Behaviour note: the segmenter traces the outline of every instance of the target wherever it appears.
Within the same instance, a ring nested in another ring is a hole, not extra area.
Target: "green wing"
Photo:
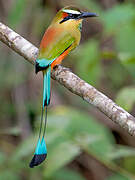
[[[39,50],[39,54],[38,59],[42,59],[51,60],[55,59],[59,56],[69,47],[74,43],[75,39],[75,38],[71,36],[72,35],[66,32],[61,33],[60,35],[55,37],[52,41],[45,49],[41,49]]]

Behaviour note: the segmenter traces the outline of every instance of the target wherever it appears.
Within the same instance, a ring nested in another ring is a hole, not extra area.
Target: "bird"
[[[39,165],[46,159],[47,155],[47,150],[45,140],[46,125],[47,119],[47,108],[50,103],[51,89],[51,72],[54,67],[59,64],[61,64],[62,60],[73,50],[78,46],[81,38],[82,22],[85,18],[99,16],[95,13],[91,12],[85,12],[75,7],[71,6],[66,6],[58,11],[56,15],[52,21],[50,25],[45,32],[41,41],[39,49],[39,53],[37,58],[35,62],[35,72],[36,74],[41,71],[43,75],[43,99],[42,106],[41,119],[40,126],[39,135],[34,155],[29,165],[31,169],[32,168]],[[43,118],[45,115],[45,121],[43,125]]]

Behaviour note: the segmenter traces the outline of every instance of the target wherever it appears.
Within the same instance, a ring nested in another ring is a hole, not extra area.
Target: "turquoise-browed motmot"
[[[44,140],[45,135],[47,116],[47,107],[50,103],[50,101],[51,71],[53,67],[61,63],[61,62],[72,50],[76,48],[80,41],[81,35],[82,20],[85,18],[90,17],[96,17],[97,15],[96,13],[92,13],[86,12],[81,11],[77,8],[69,6],[62,9],[58,12],[52,21],[50,25],[46,31],[41,41],[38,58],[36,59],[35,66],[35,72],[37,73],[42,70],[43,76],[43,99],[40,129],[38,141],[36,147],[35,153],[32,160],[31,159],[30,166],[32,168],[40,164],[44,161],[47,155],[47,150],[46,146],[45,139]],[[43,116],[45,110],[45,123],[43,129],[43,133],[42,131],[43,121]]]

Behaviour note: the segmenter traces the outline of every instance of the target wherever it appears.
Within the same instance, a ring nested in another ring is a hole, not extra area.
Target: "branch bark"
[[[117,105],[110,99],[102,93],[97,90],[92,86],[81,79],[66,68],[59,65],[53,70],[52,75],[51,73],[53,79],[57,80],[57,81],[68,89],[73,93],[81,97],[87,102],[93,105],[97,108],[102,112],[114,122],[118,124],[118,125],[126,130],[130,135],[135,136],[135,119],[133,116]],[[34,65],[34,60],[36,59],[38,52],[38,48],[37,48],[32,44],[15,32],[8,27],[1,23],[0,24],[0,40],[8,46],[17,53],[24,57],[27,61]]]

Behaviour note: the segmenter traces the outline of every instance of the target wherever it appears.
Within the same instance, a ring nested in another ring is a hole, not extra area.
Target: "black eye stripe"
[[[81,15],[79,14],[71,14],[67,15],[71,18],[73,18],[73,19],[78,17],[79,16]]]
[[[61,21],[60,20],[60,24],[70,19],[76,19],[80,17],[80,14],[74,14],[68,13],[68,16],[66,17]]]
[[[66,17],[61,21],[60,20],[60,24],[70,19],[72,19],[68,16]]]

